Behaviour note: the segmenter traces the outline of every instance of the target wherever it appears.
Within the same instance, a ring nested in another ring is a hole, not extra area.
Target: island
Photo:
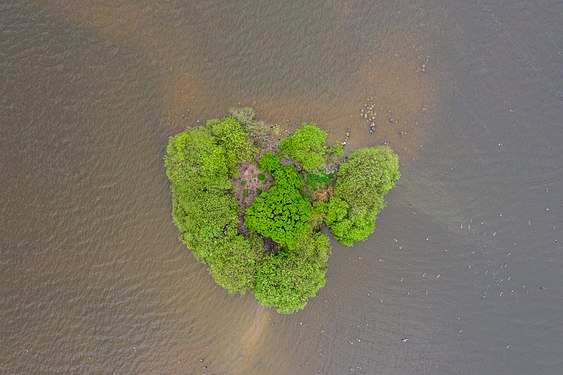
[[[314,123],[304,123],[292,134],[282,135],[280,128],[257,119],[253,109],[231,109],[227,118],[208,120],[204,126],[190,127],[169,139],[164,160],[167,176],[171,183],[172,197],[172,217],[179,230],[181,240],[200,262],[206,266],[216,283],[231,293],[244,293],[251,291],[260,303],[286,314],[302,310],[325,284],[327,265],[331,247],[328,232],[339,242],[347,246],[366,239],[374,232],[377,215],[385,205],[384,197],[400,178],[398,156],[386,145],[359,149],[345,156],[344,142],[327,146],[327,134]]]

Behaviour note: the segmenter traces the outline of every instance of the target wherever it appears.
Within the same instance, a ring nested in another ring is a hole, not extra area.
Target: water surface
[[[0,319],[0,369],[7,374],[75,373],[94,374],[314,374],[556,374],[563,366],[563,321],[563,263],[561,229],[563,221],[563,5],[556,1],[501,2],[497,1],[290,1],[236,1],[98,1],[8,1],[0,4],[0,208]],[[161,159],[169,136],[206,118],[221,116],[232,106],[254,106],[261,118],[294,130],[301,121],[315,121],[335,140],[341,140],[350,127],[349,150],[388,142],[401,155],[402,177],[379,218],[376,233],[367,241],[347,249],[334,242],[327,284],[304,311],[285,317],[258,305],[251,295],[233,297],[215,285],[206,271],[180,243],[170,216],[170,194]],[[364,103],[375,103],[376,131],[370,135],[368,121],[360,116]]]

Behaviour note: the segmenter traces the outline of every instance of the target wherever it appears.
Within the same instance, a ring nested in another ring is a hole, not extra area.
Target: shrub
[[[328,148],[327,152],[333,157],[342,157],[344,154],[344,145],[341,143],[335,143],[333,146]]]
[[[273,143],[273,142],[281,133],[280,129],[278,125],[272,125],[264,123],[263,121],[255,120],[255,113],[252,108],[236,109],[231,108],[230,111],[231,115],[236,118],[239,123],[243,126],[246,131],[253,139],[255,144],[264,148]]]
[[[315,226],[320,226],[326,220],[326,216],[328,211],[328,205],[326,201],[315,201],[313,204],[313,212],[312,219],[314,222]]]
[[[306,184],[312,188],[310,189],[316,190],[319,188],[323,188],[327,186],[334,177],[334,174],[331,173],[327,174],[325,170],[320,170],[315,173],[308,173],[306,176]]]
[[[314,124],[303,123],[301,127],[295,131],[295,133],[286,137],[280,141],[279,148],[283,156],[291,158],[296,163],[302,166],[305,171],[312,171],[318,168],[324,168],[326,163],[326,150],[327,152],[326,140],[327,134]]]

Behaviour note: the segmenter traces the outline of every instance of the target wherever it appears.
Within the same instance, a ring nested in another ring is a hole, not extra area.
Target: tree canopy
[[[284,166],[276,170],[273,175],[275,183],[269,190],[261,194],[247,210],[244,222],[250,230],[272,239],[283,247],[293,249],[298,238],[311,229],[311,224],[308,222],[313,212],[311,203],[303,197],[298,189],[303,185],[303,178],[297,172],[294,167]]]
[[[266,306],[274,307],[281,313],[292,313],[305,307],[308,299],[316,296],[317,291],[323,287],[326,281],[326,271],[325,267],[321,267],[311,260],[301,257],[295,254],[269,254],[257,269],[256,284],[254,290],[257,300]]]
[[[234,110],[228,117],[208,121],[205,126],[189,128],[169,140],[164,162],[172,191],[172,215],[182,241],[207,268],[215,281],[230,293],[252,291],[259,302],[283,313],[292,313],[303,308],[325,283],[328,260],[331,250],[329,238],[320,231],[325,224],[337,240],[348,246],[365,239],[374,231],[376,217],[385,204],[384,197],[399,179],[398,158],[388,146],[359,149],[338,165],[344,156],[342,144],[327,146],[326,133],[314,124],[305,123],[292,134],[281,139],[277,148],[275,141],[280,133],[278,127],[256,120],[252,109]]]
[[[338,177],[335,184],[333,196],[329,199],[326,223],[333,234],[343,245],[351,246],[354,242],[367,239],[375,229],[375,221],[380,210],[385,206],[384,197],[391,189],[400,176],[397,156],[389,146],[376,146],[378,147],[360,149],[349,155],[348,159],[340,164],[337,173]]]
[[[296,164],[300,166],[306,171],[313,171],[316,169],[325,167],[327,149],[326,140],[327,134],[314,124],[307,123],[303,123],[301,127],[295,131],[295,133],[284,138],[279,143],[279,150],[283,156],[291,158]]]

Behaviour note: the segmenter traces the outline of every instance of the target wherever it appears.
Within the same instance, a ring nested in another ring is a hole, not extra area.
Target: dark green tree
[[[281,183],[276,182],[269,190],[261,194],[246,211],[244,222],[250,230],[270,238],[282,246],[290,249],[294,248],[297,239],[303,234],[309,231],[312,224],[308,222],[312,215],[312,207],[310,202],[303,197],[295,186],[290,184],[295,183],[291,178]],[[274,173],[281,171],[281,168]]]

